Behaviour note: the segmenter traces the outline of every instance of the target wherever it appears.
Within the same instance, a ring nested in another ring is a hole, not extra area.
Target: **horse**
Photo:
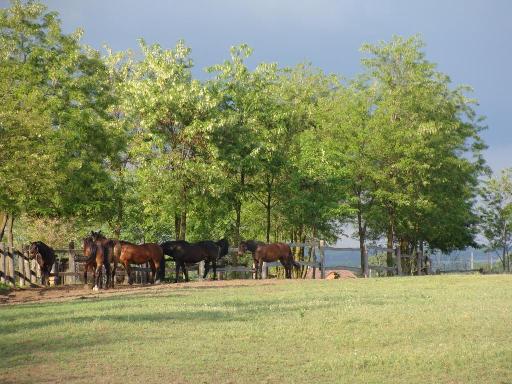
[[[111,269],[111,273],[109,277],[107,277],[107,281],[110,281],[110,285],[106,286],[109,287],[114,288],[115,278],[118,261],[114,253],[114,248],[116,240],[109,239],[104,236],[100,231],[96,232],[92,231],[90,236],[97,245],[102,247],[102,251],[107,259],[109,264],[113,264],[113,268]],[[85,277],[84,275],[86,281],[87,264],[86,263]],[[94,262],[93,266],[97,267]]]
[[[262,268],[263,262],[271,262],[279,260],[285,269],[285,277],[290,280],[291,276],[292,267],[300,268],[300,264],[295,261],[292,254],[291,249],[288,244],[282,243],[274,243],[266,244],[255,241],[244,241],[239,244],[238,254],[243,255],[247,250],[252,251],[255,268],[255,279],[258,279],[258,272],[260,280],[262,277]],[[254,251],[250,250],[254,248]]]
[[[229,245],[225,246],[228,242],[224,239],[218,242],[208,241],[204,241],[196,243],[190,243],[184,240],[168,241],[160,244],[161,247],[165,255],[171,256],[175,260],[176,268],[175,283],[177,283],[179,274],[181,268],[185,277],[185,281],[189,281],[188,273],[185,263],[197,263],[201,261],[205,261],[205,270],[203,278],[206,278],[209,268],[209,264],[212,262],[214,274],[214,279],[216,279],[216,262],[221,253],[227,254]],[[220,247],[217,243],[221,243]]]
[[[93,290],[98,291],[102,286],[102,268],[104,265],[107,278],[106,286],[107,290],[113,283],[111,284],[111,268],[110,263],[114,256],[111,248],[103,244],[102,240],[97,239],[97,234],[91,231],[91,235],[83,239],[83,252],[86,259],[87,257],[84,268],[84,280],[87,285],[87,272],[89,268],[92,268],[94,273],[94,283]]]
[[[203,278],[206,278],[210,268],[210,261],[212,262],[214,275],[213,279],[216,279],[216,262],[220,259],[225,256],[229,253],[229,242],[224,238],[218,241],[205,240],[194,243],[196,245],[204,247],[209,253],[211,257],[205,261],[205,267],[204,274]]]
[[[241,256],[246,252],[251,252],[253,259],[255,258],[255,254],[257,247],[261,245],[265,245],[266,243],[260,241],[254,240],[248,240],[244,241],[241,241],[238,248],[238,255]]]
[[[49,285],[49,276],[52,268],[55,261],[55,254],[53,249],[41,241],[37,241],[30,243],[28,255],[29,259],[36,259],[36,261],[40,267],[41,271],[41,285]]]
[[[124,241],[115,241],[114,248],[114,256],[118,262],[122,263],[128,276],[128,283],[133,285],[133,280],[131,274],[131,270],[130,263],[137,264],[142,264],[149,261],[151,270],[150,280],[151,284],[160,283],[160,279],[164,277],[165,273],[165,261],[163,251],[159,244],[153,243],[148,243],[139,245]]]

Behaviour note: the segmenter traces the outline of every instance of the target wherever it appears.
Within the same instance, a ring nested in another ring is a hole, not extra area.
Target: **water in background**
[[[489,265],[495,265],[499,260],[498,256],[494,253],[487,253],[478,249],[469,248],[462,251],[455,251],[448,254],[437,252],[430,256],[433,270],[439,269],[443,271],[458,270],[465,270],[474,269]],[[360,255],[359,250],[342,251],[330,250],[325,250],[325,260],[326,268],[336,266],[360,267]],[[369,249],[369,258],[378,252]],[[471,254],[473,254],[473,267],[471,264]],[[317,258],[319,257],[317,251]]]

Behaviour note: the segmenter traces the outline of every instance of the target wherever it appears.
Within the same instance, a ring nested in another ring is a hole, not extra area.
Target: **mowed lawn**
[[[135,291],[130,295],[52,303],[5,306],[0,309],[0,383],[337,383],[512,383],[512,276],[494,276],[437,276],[326,281],[316,280],[280,282],[276,284],[243,285],[227,287],[194,287],[193,283],[184,288],[169,287],[151,293]]]

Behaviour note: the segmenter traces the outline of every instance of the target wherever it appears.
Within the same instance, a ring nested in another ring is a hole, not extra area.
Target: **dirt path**
[[[5,295],[0,295],[0,306],[26,303],[66,301],[80,299],[92,299],[113,296],[128,295],[136,293],[163,293],[171,290],[188,289],[202,289],[218,287],[228,287],[283,284],[285,280],[271,279],[273,280],[237,280],[205,281],[173,284],[147,285],[135,285],[131,286],[125,285],[119,285],[112,289],[96,292],[82,285],[71,285],[48,288],[36,288],[16,289]]]

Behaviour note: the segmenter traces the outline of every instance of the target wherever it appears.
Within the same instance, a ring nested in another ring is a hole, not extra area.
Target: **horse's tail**
[[[160,263],[159,272],[160,279],[163,280],[165,277],[165,267],[166,261],[165,256],[166,255],[162,254],[162,259]]]

